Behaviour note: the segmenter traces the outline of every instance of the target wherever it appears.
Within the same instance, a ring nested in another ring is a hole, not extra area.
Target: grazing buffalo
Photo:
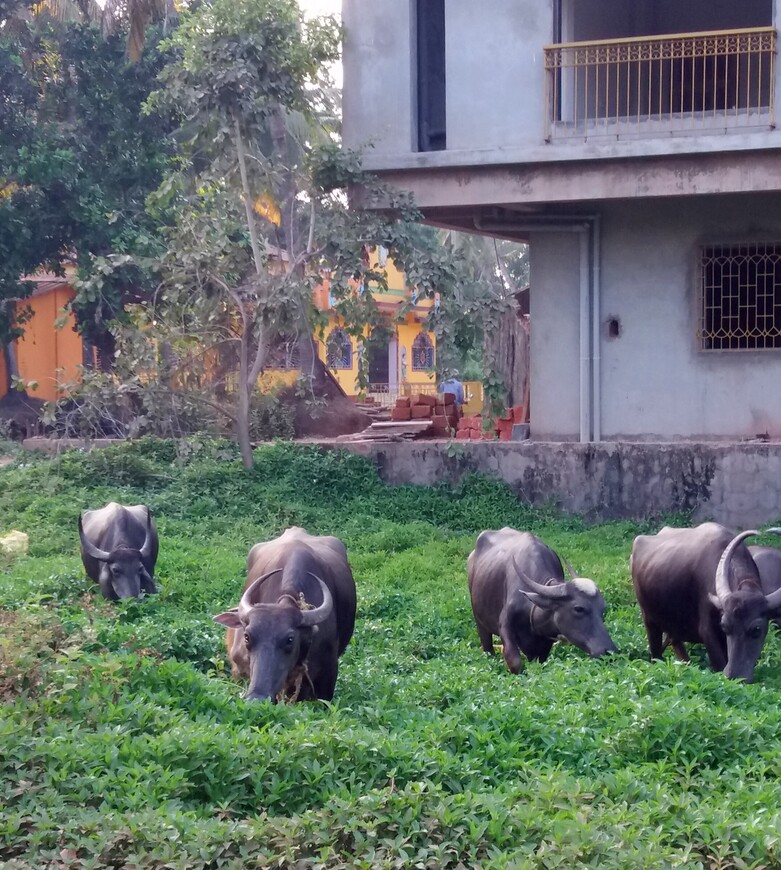
[[[85,512],[79,519],[79,530],[82,559],[87,575],[99,584],[104,597],[110,600],[139,597],[142,590],[147,593],[155,593],[154,571],[158,553],[158,537],[149,507],[143,505],[125,506],[112,502],[100,509]]]
[[[531,533],[504,528],[497,531],[484,531],[479,536],[475,547],[468,559],[468,578],[473,612],[483,651],[493,653],[493,635],[498,635],[502,641],[504,658],[510,671],[517,674],[521,668],[520,651],[530,660],[545,661],[555,641],[562,638],[578,646],[595,658],[616,649],[603,622],[605,603],[593,580],[576,577],[568,562],[567,566],[574,579],[566,583],[560,559],[552,549]]]
[[[767,633],[768,620],[781,609],[781,589],[766,596],[762,589],[758,569],[743,541],[757,531],[747,531],[734,535],[721,525],[710,522],[688,529],[663,528],[657,535],[637,537],[634,541],[630,563],[633,584],[645,624],[652,658],[661,658],[664,647],[664,633],[679,658],[688,661],[684,643],[704,643],[712,668],[716,671],[723,671],[728,678],[741,678],[750,682]]]
[[[336,537],[310,535],[302,528],[292,527],[275,539],[254,545],[248,555],[248,578],[239,606],[216,616],[215,621],[227,626],[226,645],[232,664],[232,677],[249,676],[249,686],[244,698],[251,700],[275,700],[282,693],[295,699],[332,699],[337,678],[339,656],[343,653],[353,633],[356,608],[356,588],[343,543]]]
[[[749,546],[749,551],[756,565],[760,575],[761,587],[766,596],[781,588],[781,549],[767,546]],[[781,611],[772,619],[781,629]],[[773,528],[765,531],[781,534],[781,529]]]

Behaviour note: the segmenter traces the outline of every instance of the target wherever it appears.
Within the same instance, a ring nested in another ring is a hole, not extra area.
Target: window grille
[[[283,338],[274,344],[268,353],[265,367],[270,369],[285,370],[294,370],[300,368],[300,350],[297,338]]]
[[[700,320],[698,332],[698,345],[701,350],[760,350],[781,348],[781,243],[746,243],[742,244],[708,246],[701,248],[700,265]]]
[[[412,351],[412,367],[413,371],[427,371],[434,368],[434,347],[432,341],[426,333],[421,333],[413,340]]]
[[[352,342],[350,338],[344,330],[340,328],[336,328],[329,335],[326,342],[326,359],[328,366],[334,369],[351,369],[353,364],[352,358],[353,354]]]

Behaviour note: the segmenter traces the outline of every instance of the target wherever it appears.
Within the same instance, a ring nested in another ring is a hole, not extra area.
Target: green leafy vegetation
[[[629,578],[628,557],[633,535],[656,524],[616,523],[595,527],[526,508],[500,483],[471,478],[456,488],[386,488],[360,456],[278,444],[257,450],[253,470],[243,469],[235,444],[207,439],[173,442],[146,439],[126,446],[50,459],[20,455],[0,471],[0,531],[17,528],[30,534],[30,554],[4,563],[0,600],[0,859],[4,867],[229,868],[511,867],[734,868],[780,866],[781,780],[781,648],[773,628],[751,687],[707,671],[701,654],[692,666],[651,663]],[[356,633],[343,659],[333,704],[247,705],[229,674],[221,629],[209,617],[238,600],[248,546],[293,524],[344,538],[360,593]],[[517,678],[480,651],[468,601],[465,561],[479,530],[506,525],[532,529],[599,583],[609,604],[606,621],[621,654],[598,662],[559,644],[545,665],[529,664]],[[77,512],[113,500],[149,503],[155,512],[162,544],[157,575],[163,591],[140,602],[105,603],[82,570],[77,549]]]

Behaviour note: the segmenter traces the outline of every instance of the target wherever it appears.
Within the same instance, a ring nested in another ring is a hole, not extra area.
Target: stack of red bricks
[[[449,437],[458,426],[459,414],[453,394],[447,393],[442,396],[436,396],[421,394],[397,399],[395,407],[390,418],[394,421],[419,420],[430,419],[433,427],[425,433],[437,437]]]
[[[478,415],[461,417],[455,437],[459,440],[511,440],[513,424],[525,421],[525,407],[522,405],[511,408],[508,414],[502,417],[494,419]]]

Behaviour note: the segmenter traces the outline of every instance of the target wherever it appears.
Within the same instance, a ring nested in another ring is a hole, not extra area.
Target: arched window
[[[353,352],[352,343],[350,338],[342,328],[335,328],[329,335],[326,342],[326,361],[329,367],[336,369],[351,369],[353,364],[352,360]]]
[[[425,371],[433,369],[435,364],[434,351],[434,346],[429,336],[425,333],[421,333],[413,340],[412,351],[412,367],[413,371]]]

